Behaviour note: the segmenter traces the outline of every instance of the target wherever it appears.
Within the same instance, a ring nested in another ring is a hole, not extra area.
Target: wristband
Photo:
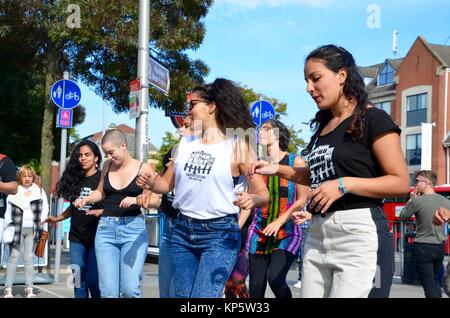
[[[339,190],[342,194],[346,194],[347,193],[347,189],[346,188],[343,184],[343,178],[341,177],[337,180],[339,180]]]

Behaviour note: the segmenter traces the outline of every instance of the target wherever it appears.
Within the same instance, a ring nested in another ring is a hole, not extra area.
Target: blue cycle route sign
[[[51,89],[51,98],[54,103],[59,107],[63,109],[72,109],[76,107],[80,103],[81,97],[81,91],[77,83],[71,80],[65,79],[58,81],[54,83]]]
[[[261,100],[254,102],[251,108],[251,114],[254,122],[257,126],[261,126],[264,122],[270,119],[275,119],[275,110],[273,106],[268,102],[264,100]]]

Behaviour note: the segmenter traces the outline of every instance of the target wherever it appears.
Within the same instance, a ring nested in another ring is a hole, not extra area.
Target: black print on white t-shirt
[[[209,154],[202,151],[196,151],[191,154],[188,160],[185,165],[184,170],[189,179],[193,180],[202,181],[206,176],[210,174],[213,164],[216,159]]]
[[[93,191],[91,188],[87,187],[82,187],[80,193],[80,198],[85,198],[89,196]],[[88,211],[92,208],[92,204],[87,204],[82,208],[78,208],[78,210],[83,211]]]
[[[311,184],[312,188],[316,188],[318,186],[323,182],[329,180],[336,179],[336,171],[332,161],[332,155],[335,148],[328,145],[322,145],[314,149],[311,153],[308,161],[311,173]]]

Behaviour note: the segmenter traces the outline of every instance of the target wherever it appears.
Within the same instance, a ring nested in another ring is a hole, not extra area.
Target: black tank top
[[[111,164],[110,165],[107,172],[105,176],[104,184],[103,188],[105,195],[104,202],[103,200],[104,210],[102,216],[117,217],[133,216],[137,216],[141,214],[140,206],[136,205],[133,205],[127,208],[120,208],[119,206],[122,200],[127,197],[135,197],[142,194],[143,190],[136,185],[136,180],[139,174],[142,164],[141,162],[137,175],[133,179],[125,188],[118,190],[113,188],[109,180],[109,171]]]

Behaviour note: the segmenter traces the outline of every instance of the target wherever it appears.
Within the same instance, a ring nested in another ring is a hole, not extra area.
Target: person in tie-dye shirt
[[[250,298],[264,298],[267,282],[277,298],[292,298],[290,289],[286,282],[286,277],[289,270],[298,253],[303,235],[300,226],[295,225],[291,218],[292,213],[302,209],[306,203],[308,187],[300,185],[277,176],[263,176],[270,195],[270,201],[264,208],[256,208],[248,233],[247,248],[249,254],[250,272]],[[259,131],[259,141],[268,160],[275,163],[292,166],[305,166],[304,161],[298,156],[288,152],[290,133],[286,126],[277,120],[268,120],[261,127]]]

